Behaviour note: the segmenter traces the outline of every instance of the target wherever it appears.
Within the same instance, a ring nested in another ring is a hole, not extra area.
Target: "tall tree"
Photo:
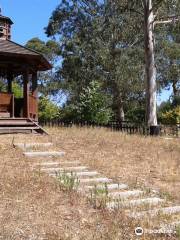
[[[155,62],[155,50],[154,45],[155,41],[154,28],[155,23],[158,24],[162,24],[171,23],[174,21],[172,20],[177,20],[176,14],[172,17],[174,18],[168,19],[168,16],[163,16],[167,18],[165,21],[157,21],[155,22],[156,17],[157,17],[154,13],[153,3],[152,0],[143,0],[144,14],[144,27],[145,49],[146,70],[147,86],[146,94],[147,98],[146,103],[147,107],[146,110],[147,118],[147,122],[149,126],[157,126],[157,103],[156,99],[157,83],[156,85],[157,76]],[[156,1],[154,0],[154,6],[159,7],[160,4],[161,6],[162,9],[170,10],[165,12],[168,14],[175,14],[176,10],[175,8],[177,7],[178,3],[175,1]],[[174,4],[177,4],[175,7],[174,8]],[[158,9],[157,12],[158,14]]]
[[[156,72],[155,59],[154,40],[155,42],[154,35],[154,23],[155,17],[153,11],[152,0],[143,0],[144,8],[144,30],[145,48],[145,52],[146,72],[146,76],[147,80],[146,85],[147,85],[146,92],[146,103],[147,107],[146,108],[146,112],[147,122],[149,126],[157,126],[157,102],[156,98],[157,92],[156,93],[157,88],[156,83]]]
[[[119,120],[124,120],[124,109],[127,101],[136,97],[144,90],[142,75],[143,69],[143,60],[141,51],[135,51],[132,45],[133,38],[134,32],[122,31],[128,27],[127,19],[131,19],[119,13],[121,12],[116,6],[113,1],[94,1],[93,4],[86,1],[78,1],[63,1],[53,13],[48,25],[47,30],[48,36],[57,36],[61,31],[60,38],[60,42],[63,60],[62,65],[59,70],[59,77],[65,89],[67,89],[69,93],[68,100],[73,101],[78,98],[83,88],[89,85],[91,81],[96,80],[102,82],[105,89],[112,94],[114,100],[113,103],[113,108],[116,114],[116,118]],[[128,58],[131,58],[132,67],[128,63]]]
[[[53,40],[49,40],[46,42],[43,41],[38,38],[32,38],[27,42],[25,46],[28,48],[32,49],[44,55],[52,65],[53,67],[53,69],[45,73],[40,73],[38,77],[39,86],[41,93],[42,93],[46,96],[50,95],[53,93],[54,89],[57,89],[57,85],[55,81],[54,82],[55,76],[55,69],[56,65],[60,59],[60,48],[58,43]]]
[[[155,48],[154,39],[154,32],[158,43],[158,36],[163,34],[161,29],[159,33],[154,27],[155,20],[162,21],[164,15],[174,14],[177,10],[178,0],[154,0],[153,5],[151,0],[125,0],[121,1],[117,0],[92,1],[80,0],[76,0],[70,1],[64,0],[56,9],[53,13],[46,30],[47,36],[58,36],[63,60],[57,75],[61,82],[61,84],[68,93],[68,98],[69,102],[73,101],[78,98],[83,88],[89,85],[91,81],[96,80],[102,82],[107,92],[112,94],[114,100],[113,107],[118,119],[124,120],[124,110],[130,101],[134,100],[143,102],[146,91],[147,105],[147,121],[148,125],[157,126],[156,105],[156,82],[163,74],[159,72],[156,74],[155,56],[157,60],[157,54],[162,54]],[[145,69],[143,52],[145,48],[146,71]],[[145,79],[147,88],[145,92]]]

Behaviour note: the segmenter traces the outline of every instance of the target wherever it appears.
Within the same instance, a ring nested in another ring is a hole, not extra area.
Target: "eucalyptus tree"
[[[47,35],[55,37],[58,41],[61,49],[62,60],[62,65],[57,73],[58,82],[60,78],[61,87],[68,92],[68,100],[71,101],[78,98],[83,88],[87,86],[94,80],[103,82],[103,87],[112,94],[114,101],[113,105],[118,119],[124,120],[124,107],[128,101],[136,99],[140,102],[146,93],[146,106],[147,124],[150,126],[157,126],[156,93],[156,84],[158,79],[164,75],[160,72],[156,73],[156,58],[155,53],[159,55],[159,51],[155,47],[155,39],[157,35],[161,35],[162,30],[158,31],[158,26],[154,30],[155,23],[164,24],[164,16],[167,24],[177,20],[175,16],[179,8],[179,4],[177,0],[153,0],[141,0],[143,1],[135,0],[106,0],[102,1],[94,0],[90,1],[84,0],[63,0],[54,11],[49,21],[46,31]]]
[[[147,100],[146,104],[147,106],[146,110],[147,118],[147,122],[149,126],[153,128],[157,126],[157,112],[156,91],[157,87],[156,83],[157,77],[155,62],[155,48],[154,50],[155,44],[155,39],[154,30],[155,24],[165,24],[174,22],[172,21],[177,19],[176,13],[178,9],[178,1],[159,1],[147,0],[143,0],[142,2],[142,6],[144,10],[144,28],[145,50],[146,72],[146,81],[147,87],[146,92]],[[168,14],[164,16],[163,17],[164,14]],[[169,14],[173,14],[173,16],[171,15]],[[165,20],[163,19],[166,18]]]
[[[60,60],[60,51],[59,44],[56,42],[52,40],[47,40],[49,41],[45,42],[40,39],[35,37],[35,38],[30,39],[26,44],[25,46],[28,48],[32,49],[44,55],[52,65],[53,67],[53,69],[48,71],[45,73],[40,73],[38,77],[39,86],[40,92],[47,96],[52,94],[54,90],[58,87],[56,82],[55,79],[55,69],[56,65]]]
[[[57,81],[62,89],[63,89],[67,96],[67,102],[73,102],[77,100],[83,88],[85,88],[94,80],[99,80],[101,75],[101,69],[96,52],[100,47],[96,41],[96,33],[95,29],[99,26],[95,26],[94,22],[94,18],[98,15],[100,11],[100,5],[102,4],[95,1],[88,2],[79,0],[71,0],[69,1],[63,0],[53,12],[46,30],[47,36],[53,36],[58,42],[60,46],[62,59],[62,63],[57,72],[56,77]]]
[[[143,82],[138,80],[142,79],[142,63],[143,59],[142,57],[138,57],[140,52],[142,56],[142,50],[137,53],[134,48],[131,38],[129,42],[130,35],[133,39],[134,32],[124,31],[124,29],[129,27],[127,23],[127,19],[129,16],[122,15],[118,7],[119,5],[114,4],[113,1],[77,1],[63,1],[56,9],[53,13],[46,31],[49,36],[53,36],[59,39],[63,61],[58,73],[59,78],[61,81],[61,86],[68,92],[69,100],[74,102],[74,99],[78,98],[83,88],[87,86],[91,82],[95,80],[100,81],[107,92],[112,94],[114,100],[112,104],[118,120],[124,120],[124,106],[129,99],[136,98],[141,91],[143,96]],[[131,57],[131,64],[127,61]]]
[[[140,32],[143,33],[144,39],[145,60],[146,78],[146,120],[148,125],[153,128],[157,126],[157,110],[156,106],[157,104],[156,100],[157,88],[157,76],[155,57],[155,39],[156,37],[154,27],[158,24],[171,24],[175,22],[178,22],[179,18],[178,14],[180,9],[179,7],[180,5],[179,1],[175,0],[147,0],[137,1],[139,0],[129,1],[128,0],[120,2],[120,9],[125,13],[136,13],[139,17],[139,25],[142,29]],[[138,28],[135,25],[136,36],[140,35],[139,34],[139,26]],[[140,37],[138,41],[140,41]],[[158,74],[161,75],[161,73]]]

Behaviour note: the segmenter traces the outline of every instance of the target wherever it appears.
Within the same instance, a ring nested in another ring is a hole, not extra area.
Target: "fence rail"
[[[93,127],[91,128],[98,127],[102,127],[107,128],[113,131],[118,131],[130,134],[150,135],[150,129],[143,123],[134,122],[126,121],[120,122],[116,121],[110,122],[107,124],[98,124],[93,122],[79,121],[63,121],[59,119],[52,119],[54,120],[42,121],[40,119],[40,123],[42,126],[51,127],[70,127],[74,126],[79,127]],[[180,125],[172,125],[168,124],[170,125],[160,125],[160,135],[163,136],[168,136],[179,137],[180,135]]]

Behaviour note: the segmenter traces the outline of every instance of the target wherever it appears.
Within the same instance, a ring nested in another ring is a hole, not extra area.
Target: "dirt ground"
[[[148,138],[136,136],[129,136],[118,133],[112,132],[102,129],[53,128],[48,130],[51,136],[17,135],[0,135],[0,239],[11,240],[32,240],[36,239],[60,240],[83,240],[102,239],[113,240],[126,239],[124,240],[136,239],[134,232],[135,227],[140,223],[127,219],[123,212],[111,213],[103,209],[94,209],[85,198],[75,192],[67,192],[59,188],[58,182],[54,179],[46,175],[32,169],[32,160],[25,158],[20,150],[13,148],[13,143],[22,142],[45,142],[52,141],[55,145],[54,149],[58,149],[67,152],[62,161],[78,160],[92,168],[97,170],[119,182],[126,183],[136,187],[152,188],[161,191],[162,195],[173,201],[179,202],[180,198],[180,147],[179,140],[169,140],[158,138]],[[139,239],[145,240],[164,239],[178,239],[173,236],[149,236],[146,235]]]

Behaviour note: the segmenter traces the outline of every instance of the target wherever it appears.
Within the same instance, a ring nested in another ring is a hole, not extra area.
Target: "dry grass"
[[[55,180],[45,175],[31,169],[32,161],[24,157],[20,151],[12,147],[12,142],[46,142],[51,140],[55,143],[55,147],[65,151],[67,153],[62,160],[78,160],[91,167],[120,182],[124,182],[134,186],[152,187],[155,189],[160,189],[164,194],[178,202],[180,199],[180,178],[180,151],[179,140],[169,140],[145,138],[134,136],[128,136],[118,133],[114,133],[101,129],[78,129],[74,128],[70,129],[61,128],[59,129],[48,129],[53,138],[27,135],[15,135],[15,137],[8,135],[0,136],[0,239],[16,240],[37,239],[59,240],[61,239],[82,240],[103,239],[107,240],[130,239],[136,239],[134,232],[134,228],[141,223],[127,219],[122,212],[110,213],[103,210],[96,210],[91,207],[84,198],[73,192],[62,191]],[[145,236],[140,239],[175,239],[175,237]]]
[[[48,129],[52,136],[58,147],[67,152],[66,158],[69,160],[77,159],[93,168],[98,170],[107,176],[120,182],[124,182],[136,187],[143,186],[146,188],[151,188],[162,191],[163,194],[180,202],[180,139],[176,139],[168,140],[164,138],[154,138],[131,135],[127,135],[102,129],[86,129],[84,128],[80,129],[72,128],[70,129]]]

